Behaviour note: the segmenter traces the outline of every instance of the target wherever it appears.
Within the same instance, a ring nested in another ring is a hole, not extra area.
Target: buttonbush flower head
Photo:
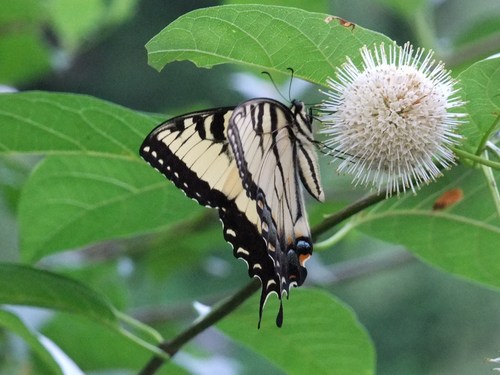
[[[401,47],[394,44],[386,49],[383,44],[371,50],[366,47],[361,48],[362,67],[358,68],[349,57],[346,63],[336,71],[336,79],[328,78],[329,91],[325,92],[327,98],[320,106],[320,119],[324,125],[322,132],[329,137],[325,143],[333,156],[341,160],[337,169],[339,173],[353,174],[355,184],[372,185],[380,191],[384,188],[387,195],[410,189],[414,192],[421,184],[430,182],[441,174],[439,166],[447,168],[454,163],[454,156],[449,147],[457,143],[461,137],[454,132],[465,114],[450,112],[450,109],[464,105],[455,87],[456,82],[445,69],[443,63],[434,63],[432,50],[424,54],[424,49],[418,49],[414,52],[413,47],[408,43]]]

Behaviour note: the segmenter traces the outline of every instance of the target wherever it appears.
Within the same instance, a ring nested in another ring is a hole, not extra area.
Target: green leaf
[[[50,16],[52,25],[59,39],[67,50],[72,51],[76,50],[82,43],[88,41],[90,36],[95,35],[99,29],[107,26],[108,22],[117,22],[122,21],[131,15],[137,0],[48,0],[46,5]],[[75,18],[75,10],[78,9],[78,16]]]
[[[0,263],[0,304],[21,305],[45,308],[76,314],[105,326],[125,338],[156,355],[163,354],[156,346],[160,337],[156,332],[137,323],[116,311],[107,299],[78,281],[51,272],[14,264]],[[155,341],[153,345],[131,332],[126,330],[120,326],[118,316],[127,323],[131,323],[137,332]]]
[[[2,134],[0,141],[0,152],[55,153],[113,154],[134,160],[138,159],[138,149],[143,140],[156,123],[153,118],[101,100],[82,95],[68,94],[58,94],[39,92],[29,92],[16,94],[5,94],[0,96],[0,130]]]
[[[138,151],[143,140],[157,123],[156,119],[104,101],[81,95],[33,92],[20,94],[0,95],[0,152],[46,153],[52,155],[42,162],[30,177],[22,192],[19,210],[22,254],[25,260],[34,261],[54,252],[113,238],[160,230],[181,219],[188,219],[196,214],[197,205],[183,197],[181,192],[139,158]]]
[[[40,336],[31,330],[13,313],[0,309],[0,326],[21,337],[30,347],[50,372],[52,374],[63,374],[61,369],[50,353],[45,347],[40,340]]]
[[[23,157],[15,157],[0,155],[0,194],[2,194],[5,206],[8,211],[14,214],[17,210],[21,189],[28,177],[31,169]],[[0,239],[4,237],[0,235]]]
[[[47,4],[53,27],[57,35],[60,36],[65,49],[73,50],[77,48],[81,40],[96,32],[99,27],[104,11],[104,5],[102,0],[48,0]],[[75,9],[78,9],[78,17],[75,17]]]
[[[42,38],[40,29],[45,15],[43,6],[39,1],[33,0],[20,0],[16,1],[0,0],[0,57],[0,81],[4,84],[18,84],[40,76],[45,73],[50,69],[50,56],[47,44]]]
[[[110,327],[118,327],[118,322],[112,306],[101,296],[77,281],[58,275],[54,273],[20,265],[0,263],[0,304],[22,305],[54,309],[78,314]]]
[[[284,322],[282,328],[277,328],[271,315],[278,309],[275,297],[270,299],[266,306],[261,328],[256,329],[257,319],[258,296],[252,298],[233,314],[217,325],[224,333],[253,350],[277,365],[287,374],[329,374],[333,369],[336,375],[375,374],[375,357],[373,345],[364,328],[360,325],[351,309],[327,293],[311,289],[304,290],[293,290],[289,300],[284,300]],[[255,322],[255,326],[248,327],[251,322]],[[242,327],[246,327],[242,335]]]
[[[431,264],[450,272],[490,286],[500,287],[500,253],[497,248],[500,241],[500,219],[497,213],[485,179],[479,170],[474,170],[463,167],[456,167],[435,183],[422,189],[417,196],[409,195],[396,199],[391,199],[355,217],[352,224],[371,236],[390,242],[402,244],[420,258]],[[452,189],[462,189],[464,199],[443,210],[432,210],[433,204],[444,193]],[[495,175],[498,184],[500,181],[500,172]]]
[[[272,71],[288,73],[288,68],[293,68],[297,77],[319,84],[325,84],[326,78],[333,75],[336,67],[345,62],[346,55],[350,55],[355,62],[359,57],[359,48],[364,45],[390,41],[387,37],[355,25],[344,25],[340,19],[325,14],[308,12],[300,9],[276,6],[254,5],[229,5],[195,10],[182,16],[173,22],[147,43],[149,64],[160,70],[169,62],[180,60],[190,60],[198,66],[207,68],[224,63],[237,63]]]
[[[0,63],[0,79],[2,83],[11,84],[16,84],[29,81],[40,76],[45,73],[50,69],[48,52],[41,43],[39,39],[36,35],[24,34],[26,35],[18,35],[6,36],[0,39],[0,56],[9,56],[9,59],[3,59]]]
[[[328,10],[329,4],[327,0],[317,0],[313,1],[307,0],[260,0],[251,2],[254,4],[267,5],[282,6],[298,8],[312,12],[324,12]],[[226,5],[243,4],[248,4],[248,0],[225,0],[223,3]]]
[[[44,18],[43,6],[38,0],[20,0],[14,1],[4,0],[0,0],[0,6],[2,10],[0,13],[0,24],[11,25],[20,22],[26,22],[31,23],[40,21]]]
[[[150,360],[153,354],[148,350],[135,344],[118,332],[106,329],[92,321],[67,314],[59,314],[43,326],[43,334],[54,339],[60,348],[75,361],[86,374],[134,374]],[[180,368],[169,360],[169,363],[163,366],[155,375],[187,374]],[[67,327],[72,327],[69,335]]]
[[[140,0],[114,0],[110,2],[109,0],[105,0],[104,4],[108,6],[103,15],[105,18],[107,24],[111,24],[120,23],[126,21],[127,19],[136,15],[137,7]]]
[[[460,127],[460,131],[464,135],[465,139],[462,145],[464,150],[474,154],[478,154],[482,152],[485,142],[494,131],[500,129],[500,122],[497,120],[500,115],[500,57],[479,61],[463,72],[458,77],[461,82],[463,95],[463,99],[467,101],[466,108],[469,115],[468,122]]]
[[[24,260],[32,262],[57,251],[78,247],[103,240],[134,235],[164,228],[180,219],[187,220],[197,214],[199,206],[187,198],[166,179],[137,157],[134,161],[102,156],[78,155],[68,155],[63,157],[57,156],[48,157],[38,165],[23,189],[20,202],[19,211],[22,256]]]

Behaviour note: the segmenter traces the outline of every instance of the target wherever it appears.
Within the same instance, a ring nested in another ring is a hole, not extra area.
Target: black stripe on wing
[[[275,148],[277,132],[282,128],[287,128],[291,139],[294,139],[292,128],[292,124],[294,120],[292,113],[288,108],[278,101],[263,98],[265,99],[252,99],[236,107],[230,120],[228,135],[230,139],[229,141],[235,155],[241,179],[248,194],[252,199],[256,199],[259,187],[254,182],[255,178],[252,174],[248,165],[251,155],[245,155],[245,148],[242,142],[242,135],[240,132],[239,123],[245,121],[244,118],[250,118],[255,137],[259,139],[260,151],[263,153],[271,151],[275,156],[276,160],[280,160],[280,156],[276,147]],[[265,136],[272,137],[271,150],[265,150],[263,143]],[[285,118],[285,124],[279,126],[277,113],[278,109]],[[263,125],[263,118],[267,110],[270,118],[269,124]],[[278,164],[272,167],[282,168],[279,162]]]
[[[273,293],[280,295],[279,277],[276,273],[274,263],[268,255],[266,243],[256,223],[249,221],[247,216],[239,210],[234,200],[227,202],[226,209],[219,209],[219,215],[224,227],[224,238],[233,246],[233,255],[237,258],[241,258],[247,263],[249,277],[259,277],[262,285],[259,309],[259,317],[258,326],[260,327],[263,312],[263,308],[269,295]],[[282,323],[282,311],[276,322],[279,327]]]
[[[161,124],[150,133],[141,146],[140,154],[147,162],[170,180],[189,197],[195,200],[202,205],[216,208],[221,206],[221,192],[213,189],[210,183],[202,178],[218,158],[226,158],[228,165],[232,155],[228,147],[224,117],[230,114],[233,108],[221,108],[177,117]],[[213,150],[214,160],[206,160],[207,150]],[[197,146],[197,152],[192,151]],[[212,176],[205,176],[206,179]]]

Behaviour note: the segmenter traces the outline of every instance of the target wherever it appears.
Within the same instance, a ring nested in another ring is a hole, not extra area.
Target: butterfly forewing
[[[149,134],[141,146],[140,155],[149,163],[169,179],[189,197],[194,199],[204,206],[218,207],[223,203],[225,196],[223,190],[214,188],[232,163],[235,168],[233,159],[228,147],[226,133],[222,132],[213,133],[210,128],[224,127],[232,113],[232,107],[219,109],[176,117],[161,124]]]

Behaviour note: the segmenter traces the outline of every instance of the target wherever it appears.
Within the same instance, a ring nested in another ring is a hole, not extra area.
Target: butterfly
[[[325,199],[320,179],[318,161],[312,129],[312,116],[307,113],[302,102],[294,100],[290,107],[272,99],[256,98],[244,102],[235,107],[216,108],[187,114],[170,119],[156,127],[146,138],[140,148],[140,155],[152,166],[168,178],[189,197],[202,205],[217,209],[223,225],[224,238],[232,245],[234,256],[247,261],[249,277],[258,277],[262,285],[259,312],[259,328],[262,318],[263,308],[269,295],[275,292],[281,302],[275,324],[281,327],[283,320],[282,297],[288,295],[291,286],[301,286],[307,275],[305,264],[311,255],[313,247],[304,202],[303,190],[299,181],[312,196],[321,202]]]

